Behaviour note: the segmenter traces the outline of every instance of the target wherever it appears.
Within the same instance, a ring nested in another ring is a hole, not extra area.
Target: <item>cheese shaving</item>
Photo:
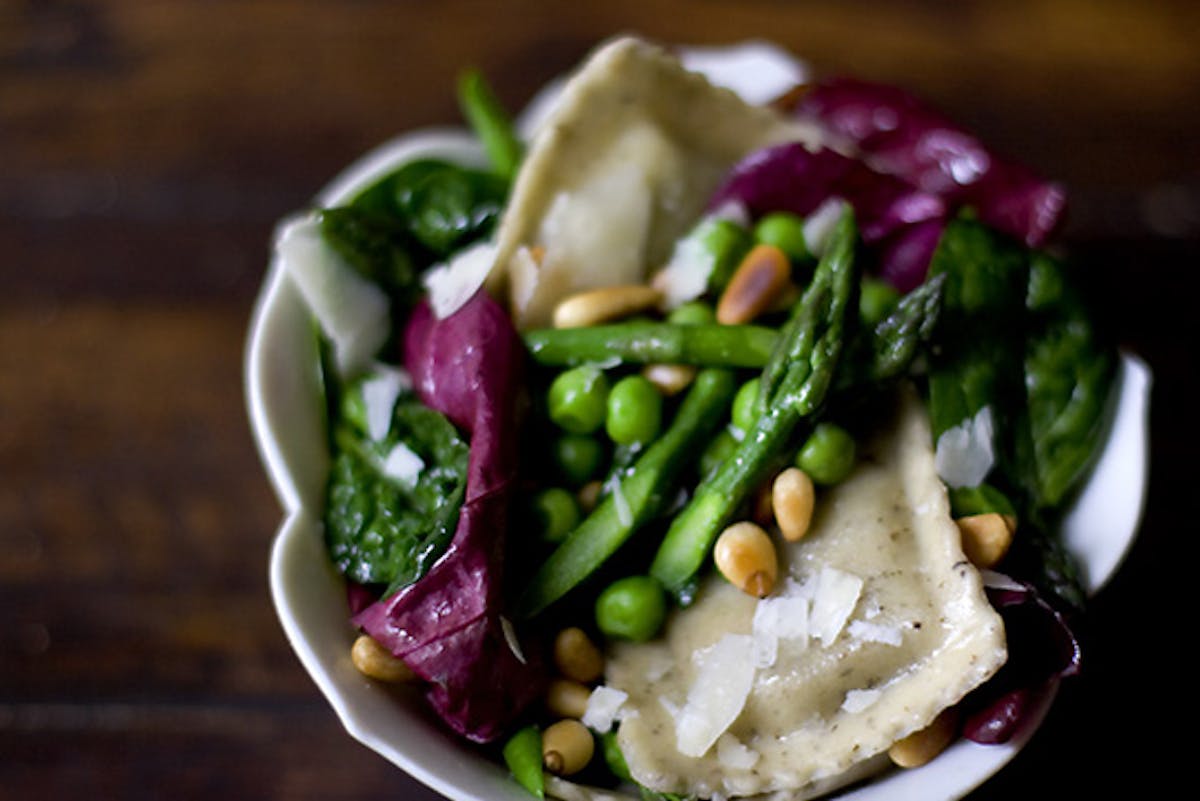
[[[425,276],[424,283],[429,292],[430,306],[439,320],[449,317],[466,303],[481,288],[492,269],[496,258],[496,245],[489,242],[479,242],[457,253],[449,262],[434,267]]]
[[[581,719],[582,723],[589,728],[600,733],[608,732],[611,728],[614,722],[620,718],[622,706],[628,698],[628,694],[623,691],[602,685],[595,688],[591,693],[588,700],[585,712]]]
[[[702,757],[740,714],[753,683],[755,669],[753,663],[745,657],[752,647],[752,638],[747,635],[726,634],[711,647],[699,652],[694,657],[698,668],[683,708],[676,718],[676,748],[685,756]]]

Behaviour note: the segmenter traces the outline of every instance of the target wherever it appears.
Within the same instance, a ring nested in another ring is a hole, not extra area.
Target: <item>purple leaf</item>
[[[1004,577],[986,588],[989,600],[1004,620],[1009,655],[1005,665],[985,684],[969,695],[964,702],[965,721],[964,736],[979,743],[1002,743],[1019,733],[1040,707],[1038,701],[1062,679],[1080,672],[1081,647],[1066,618],[1046,601],[1031,585]]]
[[[756,151],[738,163],[710,200],[709,208],[716,208],[730,201],[740,202],[755,219],[771,211],[789,211],[802,216],[808,215],[830,197],[840,197],[854,206],[861,235],[867,244],[874,244],[915,224],[942,219],[946,212],[945,203],[936,196],[916,189],[895,177],[876,172],[862,162],[825,148],[811,151],[800,143],[787,143]]]
[[[950,207],[973,206],[982,221],[1025,242],[1028,246],[1040,246],[1059,227],[1065,213],[1066,195],[1062,185],[1045,181],[1024,166],[998,156],[971,133],[899,88],[848,78],[836,78],[817,84],[798,101],[796,114],[819,123],[841,139],[855,145],[874,170],[897,177],[913,187],[942,197]]]
[[[433,708],[453,730],[474,741],[486,742],[496,738],[541,691],[543,676],[536,648],[523,647],[520,657],[510,645],[501,622],[503,547],[510,498],[516,477],[516,400],[520,383],[522,351],[520,341],[502,307],[481,291],[451,317],[438,321],[425,302],[415,307],[406,329],[405,362],[420,398],[469,434],[471,446],[466,493],[455,534],[446,552],[422,579],[361,611],[352,620],[430,684],[427,696]]]

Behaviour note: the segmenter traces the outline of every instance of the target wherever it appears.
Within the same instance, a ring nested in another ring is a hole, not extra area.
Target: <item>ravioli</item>
[[[781,548],[781,569],[787,576],[773,598],[757,601],[716,576],[706,580],[694,605],[672,613],[662,638],[645,644],[621,643],[611,647],[605,683],[629,695],[622,712],[617,738],[635,780],[653,789],[711,797],[791,791],[790,799],[808,797],[886,765],[882,754],[897,740],[928,725],[938,713],[990,677],[1007,659],[1003,622],[986,600],[979,572],[964,557],[943,484],[936,475],[927,415],[910,387],[901,394],[894,424],[864,444],[859,465],[846,481],[821,495],[811,531],[802,541]],[[690,713],[709,685],[749,683],[743,705],[727,728],[698,737]],[[729,680],[713,675],[714,654],[724,653]],[[731,640],[744,652],[744,659],[731,666],[727,657]]]
[[[754,149],[785,141],[802,141],[814,148],[821,140],[814,127],[789,120],[768,107],[749,105],[730,90],[716,87],[699,74],[688,71],[666,50],[638,39],[623,36],[598,49],[567,84],[551,112],[538,128],[516,181],[497,238],[496,267],[488,288],[501,293],[506,280],[514,319],[520,329],[548,325],[554,304],[566,294],[595,287],[644,282],[647,273],[665,263],[675,242],[700,215],[712,191],[735,162]]]

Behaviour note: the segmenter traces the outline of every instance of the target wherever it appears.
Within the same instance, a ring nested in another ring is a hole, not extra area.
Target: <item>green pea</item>
[[[662,410],[662,396],[652,382],[640,375],[631,375],[622,379],[615,384],[609,394],[605,422],[606,431],[611,439],[618,444],[627,445],[638,443],[644,444],[655,438],[661,428]]]
[[[597,627],[608,637],[642,642],[651,638],[659,631],[666,614],[665,594],[661,585],[652,576],[637,575],[619,579],[607,587],[597,598],[595,609]]]
[[[697,238],[712,264],[708,285],[709,289],[719,292],[724,289],[742,258],[753,244],[753,238],[750,232],[736,222],[722,218],[710,218],[701,224],[691,235]]]
[[[683,304],[671,311],[667,318],[667,322],[678,325],[702,325],[715,323],[715,311],[711,305],[702,301],[692,301]]]
[[[813,257],[806,241],[803,218],[789,212],[780,211],[768,214],[761,218],[755,226],[753,234],[756,242],[774,245],[784,252],[792,262],[810,261]]]
[[[590,433],[598,429],[605,419],[610,385],[605,373],[595,366],[584,365],[563,371],[554,379],[549,390],[548,409],[551,420],[568,432],[579,434]]]
[[[901,296],[898,290],[889,284],[879,279],[865,278],[861,284],[859,304],[859,317],[865,324],[873,326],[884,320],[891,312],[899,301]]]
[[[760,379],[756,377],[745,382],[736,393],[733,401],[731,414],[733,426],[744,432],[752,430],[757,420],[756,406],[760,387]]]
[[[734,435],[727,428],[721,430],[708,444],[700,457],[699,464],[701,477],[706,477],[710,475],[722,464],[736,452],[739,444]]]
[[[824,422],[817,425],[800,449],[796,459],[796,465],[806,472],[815,483],[825,485],[835,484],[846,478],[853,468],[855,461],[855,442],[852,436],[844,429],[834,423]]]
[[[604,462],[605,449],[601,442],[592,436],[584,434],[565,434],[557,439],[554,446],[555,463],[568,484],[579,486],[597,476]]]
[[[534,512],[541,524],[540,536],[543,540],[553,543],[561,542],[578,524],[580,519],[580,511],[574,495],[566,489],[559,487],[552,487],[538,492],[533,499]]]

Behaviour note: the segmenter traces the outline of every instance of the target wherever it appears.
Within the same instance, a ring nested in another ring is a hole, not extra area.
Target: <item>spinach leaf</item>
[[[999,454],[1012,429],[1011,412],[1022,405],[1022,387],[1019,343],[1028,272],[1023,249],[980,223],[967,219],[956,219],[947,226],[930,263],[930,276],[945,275],[941,313],[929,377],[930,413],[934,437],[973,418],[982,409],[990,406],[995,434],[994,452]]]
[[[402,222],[397,218],[374,209],[351,206],[344,206],[320,210],[319,217],[321,236],[337,253],[361,275],[379,286],[396,302],[406,309],[411,307],[419,297],[422,290],[419,275],[422,266],[414,256],[415,244]]]
[[[362,192],[352,202],[352,206],[396,221],[426,252],[426,267],[434,261],[445,258],[471,242],[490,233],[503,210],[509,187],[508,180],[488,172],[459,166],[435,159],[421,159],[407,163]]]
[[[976,222],[960,218],[947,227],[931,264],[931,274],[947,274],[943,309],[929,375],[930,414],[935,437],[989,405],[993,412],[995,467],[987,477],[995,486],[987,490],[1010,499],[1020,520],[1020,533],[1009,562],[1048,595],[1078,609],[1085,598],[1077,567],[1054,533],[1065,502],[1083,478],[1106,431],[1116,363],[1115,349],[1100,335],[1065,264],[1045,253],[1029,250]],[[958,498],[980,500],[983,487],[959,489]]]
[[[1060,505],[1085,473],[1106,430],[1108,405],[1117,363],[1115,350],[1100,336],[1078,291],[1069,279],[1065,264],[1045,254],[1035,254],[1031,264],[1029,302],[1030,320],[1024,355],[1024,365],[1031,467],[1026,474],[1026,484],[1037,506],[1050,509]]]
[[[412,396],[402,396],[395,405],[389,432],[381,442],[371,441],[353,414],[343,415],[334,431],[335,453],[328,482],[325,515],[327,545],[335,565],[345,576],[361,584],[387,586],[386,595],[422,577],[448,546],[456,527],[466,485],[468,447],[452,424],[440,413],[426,407]],[[402,445],[424,463],[414,481],[406,483],[385,473],[384,464],[394,448]],[[351,388],[346,397],[357,394]]]

